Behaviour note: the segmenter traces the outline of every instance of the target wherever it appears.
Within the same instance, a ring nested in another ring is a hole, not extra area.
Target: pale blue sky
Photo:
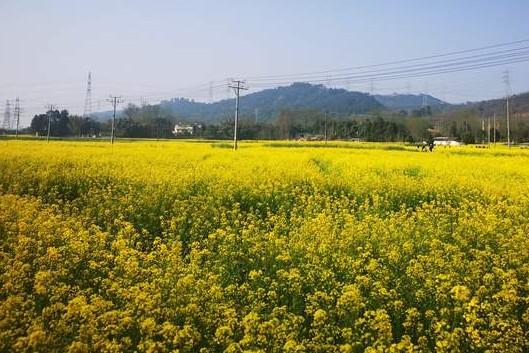
[[[415,0],[393,1],[323,1],[278,0],[258,1],[102,0],[0,0],[0,108],[7,99],[20,96],[26,109],[25,123],[47,103],[55,103],[76,113],[82,113],[87,72],[92,70],[94,110],[109,108],[103,99],[110,94],[123,94],[127,101],[139,103],[142,96],[148,101],[183,95],[207,101],[209,95],[208,89],[195,90],[187,88],[230,77],[284,74],[331,69],[391,61],[472,48],[529,38],[529,0],[487,1],[466,0],[422,1]],[[374,83],[374,93],[411,92],[427,92],[454,103],[500,96],[505,92],[501,79],[502,71],[509,68],[514,92],[529,91],[529,63],[522,63],[476,71],[415,79]],[[214,90],[214,99],[226,98],[228,93],[224,87]],[[348,88],[368,92],[370,85],[360,84]]]

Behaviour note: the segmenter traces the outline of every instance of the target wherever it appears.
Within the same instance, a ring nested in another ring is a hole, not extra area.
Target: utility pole
[[[487,118],[487,142],[490,148],[491,137],[490,134],[490,127],[491,129],[490,120],[490,115],[488,115]]]
[[[245,86],[245,82],[240,80],[233,80],[229,86],[229,87],[234,89],[236,96],[235,120],[234,123],[234,150],[237,150],[238,146],[238,126],[239,110],[239,106],[240,90],[247,90],[249,89]]]
[[[503,79],[506,86],[506,110],[507,130],[507,141],[509,149],[511,147],[510,130],[510,115],[509,102],[509,98],[511,93],[510,76],[508,69],[504,72]]]
[[[483,118],[481,120],[482,134],[481,132],[482,136],[482,144],[484,144],[485,140],[484,142],[485,136],[485,122]]]
[[[484,114],[484,110],[483,106],[480,106],[479,108],[481,123],[481,144],[484,144],[485,142],[485,131]]]
[[[48,110],[47,114],[48,118],[47,136],[47,143],[49,143],[51,127],[51,115],[52,115],[55,108],[54,105],[50,104],[47,106]]]
[[[19,128],[20,114],[21,110],[20,105],[20,101],[18,97],[17,97],[15,101],[15,106],[14,111],[16,128],[15,132],[15,136],[16,140],[18,138]]]
[[[509,104],[509,98],[507,95],[506,100],[506,110],[507,128],[507,139],[509,149],[511,147],[510,132],[510,127]]]
[[[327,129],[327,111],[325,111],[324,114],[324,139],[326,145],[327,143],[328,136]]]
[[[493,133],[493,142],[495,146],[496,144],[496,131],[497,127],[496,122],[496,113],[494,113],[493,116],[493,124],[494,128]]]
[[[111,143],[113,146],[115,135],[115,128],[116,110],[117,104],[122,103],[123,103],[123,99],[119,96],[112,96],[112,94],[108,100],[113,106],[113,115],[111,131]]]

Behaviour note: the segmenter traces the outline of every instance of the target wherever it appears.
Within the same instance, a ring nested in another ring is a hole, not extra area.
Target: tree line
[[[100,134],[102,130],[102,124],[99,122],[89,117],[83,117],[72,115],[71,116],[67,110],[51,110],[47,112],[48,113],[35,115],[31,122],[30,128],[33,133],[39,136],[47,135],[49,125],[50,135],[60,137],[77,136],[81,137],[86,136],[96,136]]]
[[[323,139],[325,135],[329,139],[364,139],[370,141],[402,141],[413,138],[407,128],[402,123],[386,120],[379,116],[373,118],[347,119],[340,117],[326,116],[322,112],[310,111],[287,110],[281,112],[274,122],[259,122],[247,117],[241,117],[239,134],[241,139],[285,139],[306,138]],[[128,138],[168,138],[175,137],[173,130],[176,120],[173,116],[160,114],[158,106],[140,107],[129,105],[116,120],[116,136]],[[50,125],[50,135],[56,137],[94,137],[110,134],[112,124],[108,121],[102,122],[89,117],[71,116],[67,110],[53,110],[43,114],[35,115],[30,126],[32,132],[39,136],[46,136],[48,129],[48,118]],[[221,139],[231,139],[233,135],[233,119],[228,118],[216,123],[186,123],[194,126],[193,134],[181,135],[183,137],[193,136],[202,138]]]
[[[458,112],[449,116],[433,116],[430,109],[426,107],[412,112],[378,112],[360,115],[341,115],[337,113],[314,110],[289,109],[280,111],[274,120],[258,121],[252,116],[242,115],[239,124],[239,135],[241,139],[259,139],[263,140],[290,139],[332,140],[336,139],[345,140],[357,139],[366,141],[385,142],[412,142],[430,140],[436,136],[447,136],[465,143],[479,143],[487,140],[489,124],[479,119],[479,113],[470,110]],[[205,123],[178,118],[156,105],[141,106],[129,105],[117,116],[115,129],[117,138],[156,138],[193,137],[211,139],[231,139],[233,135],[233,118],[227,118],[217,122]],[[43,114],[35,115],[29,128],[34,135],[45,136],[48,130],[48,117],[50,126],[50,135],[56,137],[97,137],[110,135],[111,127],[111,120],[102,121],[91,117],[83,117],[72,115],[66,110],[52,110]],[[514,116],[511,125],[511,136],[515,142],[529,142],[529,120]],[[490,125],[491,137],[495,134],[497,142],[505,139],[506,131],[499,116],[496,127]],[[193,126],[193,132],[175,136],[172,131],[176,123]]]

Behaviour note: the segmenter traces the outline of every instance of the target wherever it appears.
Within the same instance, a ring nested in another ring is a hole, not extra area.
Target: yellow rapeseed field
[[[0,352],[525,352],[529,351],[529,150],[499,146],[487,149],[468,147],[438,148],[432,153],[401,145],[351,143],[245,142],[235,153],[225,141],[119,141],[112,148],[108,142],[53,142],[0,140]]]

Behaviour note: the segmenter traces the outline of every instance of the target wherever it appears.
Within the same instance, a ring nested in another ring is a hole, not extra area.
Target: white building
[[[194,131],[194,127],[190,125],[179,124],[175,124],[174,129],[172,132],[175,136],[189,135],[193,135]]]
[[[435,138],[434,139],[434,145],[437,146],[449,146],[447,147],[454,146],[460,146],[463,144],[450,137],[437,137]]]

